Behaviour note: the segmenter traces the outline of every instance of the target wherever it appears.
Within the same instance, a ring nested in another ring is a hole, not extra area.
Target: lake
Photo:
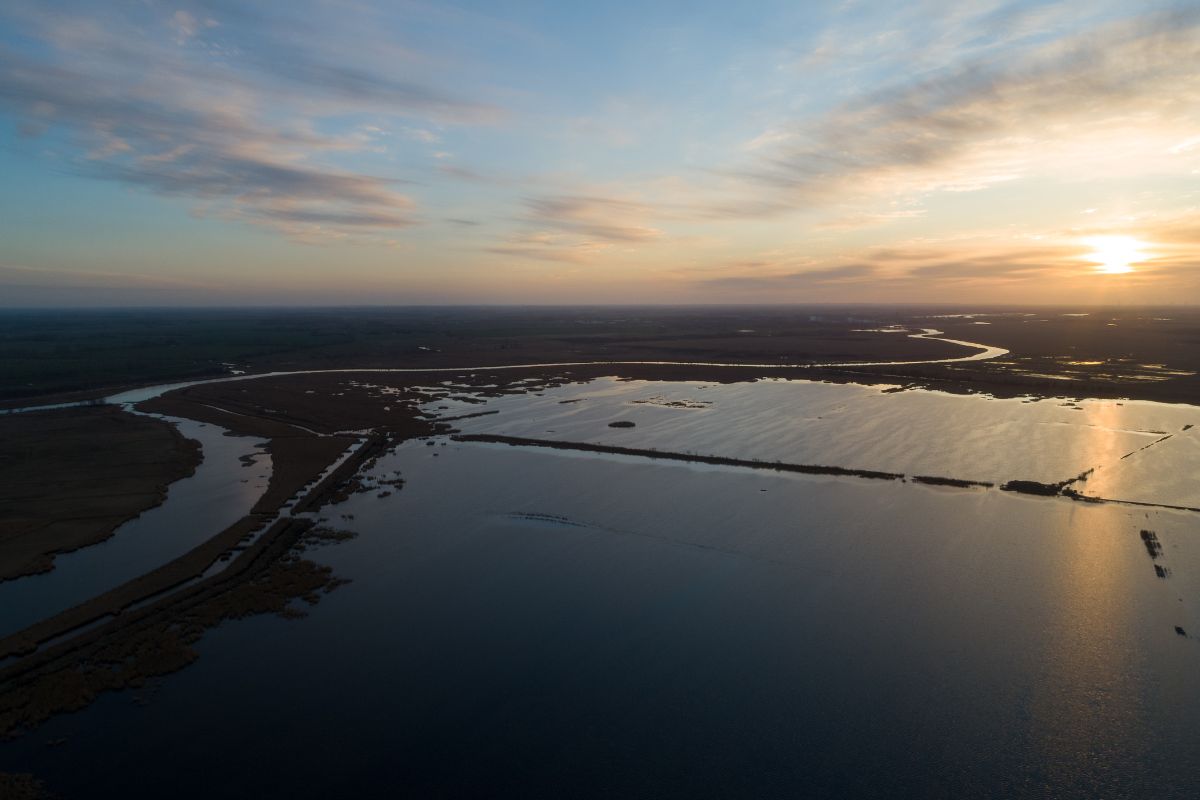
[[[112,794],[135,783],[142,795],[175,797],[372,796],[384,785],[409,796],[630,797],[1192,797],[1200,790],[1200,753],[1192,733],[1200,710],[1200,515],[1168,505],[1197,505],[1196,407],[1115,401],[1011,400],[798,381],[713,384],[600,380],[468,403],[442,400],[428,406],[441,415],[499,411],[455,423],[462,431],[999,482],[1017,479],[1056,482],[1093,470],[1077,487],[1089,495],[1154,504],[1090,503],[1000,491],[657,460],[620,455],[434,439],[407,442],[374,464],[368,477],[404,476],[406,484],[388,496],[369,490],[321,512],[330,525],[359,535],[310,556],[352,580],[295,620],[261,616],[227,623],[205,636],[197,663],[139,691],[114,694],[0,748],[0,767],[35,772],[68,797]],[[1159,550],[1152,554],[1141,531],[1152,531]]]

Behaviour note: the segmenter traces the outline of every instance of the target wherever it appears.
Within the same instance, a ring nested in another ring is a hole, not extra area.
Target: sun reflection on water
[[[1124,519],[1118,515],[1093,513],[1091,508],[1072,509],[1073,524],[1046,542],[1049,557],[1058,565],[1057,613],[1042,622],[1045,635],[1044,672],[1032,699],[1034,732],[1048,777],[1054,784],[1098,788],[1106,771],[1123,769],[1141,756],[1129,743],[1143,740],[1144,710],[1139,701],[1139,655],[1125,644],[1135,637],[1132,611],[1131,560],[1138,558],[1136,530],[1126,530]],[[1107,403],[1087,405],[1087,429],[1097,439],[1091,452],[1103,452],[1113,444],[1123,420],[1116,406]],[[1083,480],[1073,486],[1082,490]],[[1081,525],[1079,517],[1089,518]]]

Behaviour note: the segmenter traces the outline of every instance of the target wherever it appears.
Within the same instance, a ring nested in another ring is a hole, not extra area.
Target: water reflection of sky
[[[266,617],[229,623],[203,641],[199,661],[162,684],[147,707],[112,701],[49,724],[44,737],[69,736],[69,748],[20,741],[0,754],[43,774],[66,775],[60,791],[116,783],[135,770],[148,793],[179,785],[173,752],[222,768],[197,774],[184,796],[231,796],[250,788],[295,796],[365,796],[382,781],[432,794],[451,785],[460,796],[635,796],[654,785],[656,796],[698,797],[734,787],[738,796],[1142,797],[1199,785],[1191,733],[1200,710],[1200,649],[1172,628],[1198,626],[1200,594],[1194,515],[909,484],[712,468],[471,444],[429,448],[415,442],[380,460],[371,473],[403,473],[406,486],[386,499],[363,493],[327,512],[360,536],[313,554],[353,581],[327,597],[301,622]],[[1174,575],[1157,579],[1137,531],[1146,524],[1157,530]]]
[[[797,381],[764,381],[729,384],[600,380],[545,390],[542,396],[486,398],[486,405],[461,405],[471,411],[497,410],[501,413],[456,422],[463,431],[655,448],[745,458],[819,464],[997,482],[1018,479],[1057,483],[1096,468],[1095,476],[1081,487],[1085,492],[1116,499],[1145,499],[1148,491],[1161,491],[1161,502],[1179,505],[1200,505],[1191,486],[1200,469],[1200,428],[1182,431],[1187,424],[1200,424],[1200,407],[1131,401],[1089,400],[1084,401],[1001,399],[923,391],[888,393],[877,387]],[[1161,438],[1167,432],[1175,438],[1131,458],[1122,458]],[[612,429],[607,423],[618,419],[636,422],[635,429]],[[666,404],[675,401],[701,401],[704,408],[678,408]],[[430,406],[451,404],[447,415],[462,413],[457,403],[442,400]],[[1161,473],[1158,480],[1147,482],[1147,470]]]
[[[0,749],[0,763],[60,777],[55,789],[86,794],[136,775],[147,793],[232,797],[251,788],[294,796],[362,796],[380,782],[484,796],[506,786],[528,796],[631,796],[652,785],[688,798],[733,785],[742,796],[792,795],[1077,797],[1154,795],[1159,787],[1200,787],[1191,733],[1200,710],[1200,551],[1195,514],[1010,494],[478,444],[410,442],[371,466],[369,476],[404,476],[405,487],[384,498],[365,492],[323,513],[359,537],[311,554],[351,580],[295,622],[266,617],[227,623],[200,643],[200,661],[162,683],[146,708],[117,695]],[[1036,432],[1055,430],[1088,453],[1107,453],[1157,437],[1130,427],[1176,425],[1187,410],[1083,404],[1084,411],[1054,404],[911,395],[824,384],[731,386],[601,382],[490,402],[503,413],[476,420],[532,436],[540,429],[600,437],[632,435],[676,449],[686,433],[708,446],[788,453],[841,440],[839,453],[900,461],[916,472],[940,428],[968,433],[972,457],[988,467],[1071,468]],[[178,794],[178,752],[223,769],[202,771]],[[1141,528],[1155,529],[1164,550],[1154,563],[1138,536]],[[631,433],[606,428],[616,415],[639,422]],[[297,752],[333,754],[351,770]],[[684,398],[711,403],[698,409],[665,405]],[[781,413],[772,438],[753,434]],[[66,736],[70,746],[47,749],[42,740]],[[909,426],[889,409],[909,408]],[[997,409],[989,425],[976,409]]]

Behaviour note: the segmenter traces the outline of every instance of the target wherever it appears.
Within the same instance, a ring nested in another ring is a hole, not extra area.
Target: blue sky
[[[865,2],[653,3],[157,2],[8,2],[0,16],[0,305],[304,303],[600,302],[1185,302],[1200,296],[1196,254],[1200,113],[1200,3]]]

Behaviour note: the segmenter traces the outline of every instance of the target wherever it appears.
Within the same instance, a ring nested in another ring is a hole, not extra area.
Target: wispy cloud
[[[911,55],[912,76],[858,89],[832,108],[773,125],[729,154],[726,164],[709,164],[676,181],[640,180],[623,184],[638,201],[612,200],[610,195],[578,187],[526,198],[528,229],[568,232],[606,242],[645,242],[669,238],[672,227],[697,223],[775,220],[800,212],[810,216],[805,231],[812,236],[931,218],[925,199],[936,193],[972,192],[1032,177],[1085,180],[1098,175],[1176,174],[1192,150],[1183,145],[1200,122],[1200,74],[1192,66],[1200,61],[1200,9],[1185,8],[1072,27],[1066,11],[998,3],[965,11],[953,6],[921,5],[928,46],[939,52]],[[845,46],[828,39],[825,59],[846,58]],[[859,33],[856,48],[890,32]]]
[[[492,254],[515,258],[578,263],[594,259],[598,255],[620,249],[626,251],[657,242],[663,237],[662,231],[645,223],[657,211],[639,202],[604,196],[581,194],[548,194],[525,197],[525,213],[515,219],[521,230],[508,236],[501,242],[485,249]]]
[[[830,195],[911,194],[941,190],[973,190],[1036,172],[1043,175],[1113,155],[1098,146],[1113,139],[1161,153],[1157,142],[1164,132],[1185,129],[1200,120],[1200,9],[1190,8],[1111,23],[1094,29],[962,61],[860,95],[818,118],[796,121],[789,131],[770,130],[761,157],[736,172],[774,198],[798,207],[827,201]]]
[[[771,8],[726,31],[701,12],[684,21],[653,4],[634,16],[572,6],[572,27],[516,3],[493,15],[424,0],[268,3],[204,0],[125,2],[8,0],[0,5],[0,114],[13,125],[0,156],[55,170],[65,186],[100,181],[78,197],[123,198],[123,189],[177,199],[218,237],[233,220],[309,243],[403,244],[403,264],[381,248],[359,248],[341,262],[361,282],[498,287],[511,275],[535,293],[558,272],[606,297],[671,299],[670,290],[751,300],[955,297],[994,291],[1065,294],[1095,277],[1081,240],[1090,235],[1128,235],[1155,244],[1151,258],[1128,276],[1104,278],[1097,286],[1157,284],[1185,297],[1200,235],[1194,215],[1200,196],[1184,183],[1200,171],[1200,6],[1195,2],[1099,0],[1086,4],[1024,0],[917,0],[903,5],[876,0]],[[22,230],[23,243],[49,266],[70,265],[80,252]],[[277,278],[306,259],[321,264],[324,253],[296,254],[259,267]],[[94,259],[97,266],[123,263],[110,252]]]
[[[581,240],[559,234],[547,233],[527,233],[509,236],[502,242],[486,248],[486,252],[496,255],[523,260],[528,259],[567,263],[583,263],[607,249],[608,245],[588,240]]]
[[[398,177],[338,164],[369,146],[362,136],[325,122],[349,114],[453,124],[488,123],[501,112],[492,106],[464,101],[429,84],[400,79],[382,66],[327,59],[328,39],[338,39],[336,27],[320,31],[325,43],[318,44],[313,31],[289,17],[266,17],[266,12],[216,3],[177,12],[76,4],[58,10],[18,3],[9,9],[9,21],[24,34],[27,46],[0,49],[0,104],[19,117],[28,134],[62,131],[80,150],[68,163],[78,172],[218,205],[220,215],[269,226],[303,237],[358,235],[408,226],[416,222],[414,200],[403,192]],[[436,142],[437,136],[421,125],[398,125],[421,143]],[[226,14],[235,17],[236,27],[221,24]],[[355,52],[340,40],[344,52]]]
[[[185,304],[215,304],[228,302],[234,295],[230,292],[206,283],[185,278],[107,271],[88,271],[6,264],[0,264],[0,307],[81,305],[92,306],[168,305]]]
[[[782,289],[793,292],[860,281],[871,278],[877,274],[877,268],[868,264],[847,264],[771,275],[733,276],[714,278],[703,281],[704,285],[717,289],[756,290],[769,290]]]
[[[0,264],[0,285],[7,288],[20,287],[87,288],[135,289],[186,289],[207,290],[212,288],[206,284],[184,278],[109,271],[89,271],[47,268],[8,264]]]
[[[805,262],[801,256],[784,254],[754,262],[733,263],[717,269],[720,274],[693,282],[704,292],[734,293],[746,299],[803,300],[940,301],[965,298],[975,302],[1004,302],[1023,299],[1028,302],[1058,303],[1092,297],[1109,290],[1108,303],[1126,299],[1123,294],[1133,290],[1152,290],[1159,302],[1176,294],[1200,291],[1200,263],[1195,254],[1200,234],[1171,241],[1161,234],[1165,228],[1178,231],[1174,224],[1130,230],[1147,238],[1149,254],[1135,265],[1134,271],[1123,275],[1099,274],[1086,231],[1059,231],[1035,238],[976,236],[863,249],[848,263]]]
[[[661,231],[642,223],[652,213],[648,207],[639,203],[606,197],[577,195],[549,195],[527,198],[528,218],[532,223],[608,242],[627,243],[647,242],[660,237]]]

